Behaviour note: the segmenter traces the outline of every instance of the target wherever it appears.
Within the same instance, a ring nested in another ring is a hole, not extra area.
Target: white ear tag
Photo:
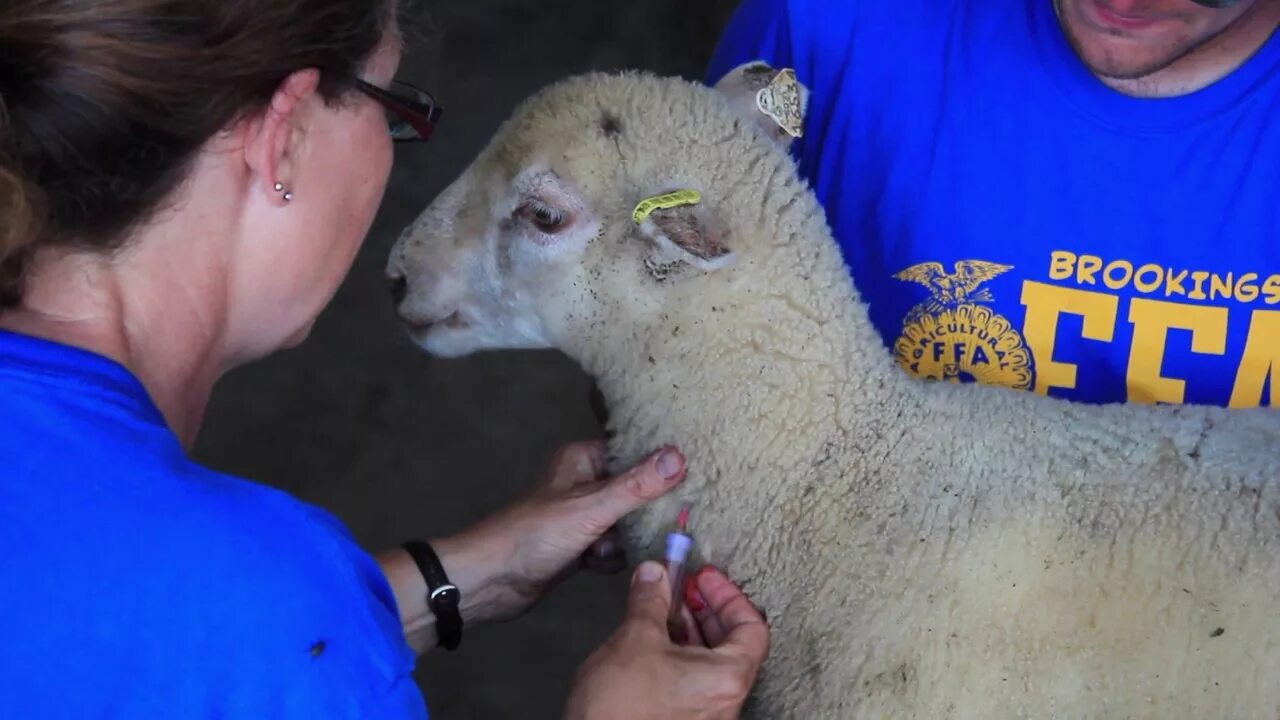
[[[801,107],[801,93],[797,78],[793,69],[787,68],[779,72],[768,86],[761,89],[756,96],[757,105],[761,112],[768,116],[792,138],[801,138],[803,133],[803,111]]]

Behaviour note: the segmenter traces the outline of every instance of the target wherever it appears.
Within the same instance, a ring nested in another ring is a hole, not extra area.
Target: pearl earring
[[[278,192],[284,191],[285,185],[279,181],[274,184],[274,190]],[[284,192],[283,199],[287,202],[292,200],[293,196],[292,192]]]

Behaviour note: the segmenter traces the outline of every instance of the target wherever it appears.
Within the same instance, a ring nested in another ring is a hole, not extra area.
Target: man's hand
[[[666,622],[671,600],[670,582],[661,564],[646,562],[636,570],[626,620],[608,641],[588,659],[579,672],[566,709],[569,720],[637,720],[736,719],[758,675],[768,649],[768,629],[764,619],[737,586],[717,570],[709,569],[699,573],[686,593],[692,604],[699,643],[680,646],[669,640]]]

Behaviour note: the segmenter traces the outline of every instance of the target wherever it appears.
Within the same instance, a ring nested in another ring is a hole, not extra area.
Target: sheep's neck
[[[622,463],[632,461],[661,444],[673,443],[693,453],[717,458],[718,469],[740,467],[743,473],[793,473],[793,469],[768,467],[775,458],[807,458],[815,463],[834,454],[877,453],[898,439],[885,436],[884,414],[876,409],[889,403],[896,413],[904,402],[923,402],[908,376],[895,366],[854,292],[842,263],[828,262],[832,276],[774,275],[748,284],[768,291],[744,291],[743,285],[701,295],[696,303],[672,303],[676,309],[647,331],[641,342],[608,343],[609,347],[580,360],[599,384],[611,417],[610,426],[617,434],[614,449]],[[787,452],[778,451],[779,442],[788,445]]]
[[[796,479],[797,469],[771,466],[775,463],[808,459],[816,469],[826,458],[864,453],[878,459],[867,465],[879,469],[906,431],[896,417],[935,417],[941,422],[956,408],[934,407],[938,393],[928,393],[895,364],[862,303],[816,198],[797,178],[789,158],[782,154],[758,156],[743,152],[715,176],[726,178],[755,177],[763,181],[724,183],[720,205],[725,225],[738,229],[731,242],[738,256],[733,266],[706,275],[671,279],[666,314],[644,328],[620,327],[592,328],[604,336],[575,338],[576,347],[565,348],[598,382],[616,434],[613,449],[620,463],[632,462],[661,444],[670,443],[713,457],[711,465],[724,472],[777,473]],[[878,482],[877,478],[849,479],[866,487]]]

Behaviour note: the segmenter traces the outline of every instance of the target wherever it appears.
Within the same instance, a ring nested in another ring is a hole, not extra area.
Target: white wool
[[[868,319],[817,202],[786,154],[712,89],[679,80],[629,74],[584,76],[556,84],[522,106],[479,159],[397,244],[390,266],[411,281],[405,316],[433,321],[459,307],[470,329],[422,329],[415,335],[429,351],[452,355],[512,346],[560,348],[596,377],[611,411],[613,468],[625,468],[662,443],[676,443],[688,455],[690,474],[680,491],[627,519],[632,558],[654,557],[682,499],[695,501],[692,526],[703,558],[728,571],[769,615],[773,646],[750,712],[767,718],[1276,718],[1280,712],[1280,514],[1276,475],[1280,417],[1266,409],[1230,412],[1206,407],[1088,406],[995,387],[921,383],[896,367]],[[725,227],[733,258],[722,268],[687,266],[661,281],[644,269],[653,245],[630,219],[631,208],[644,197],[688,186],[702,191],[705,206]],[[583,230],[543,237],[512,218],[531,173],[554,173],[556,189],[578,203]],[[600,132],[601,115],[617,120],[617,134]]]

